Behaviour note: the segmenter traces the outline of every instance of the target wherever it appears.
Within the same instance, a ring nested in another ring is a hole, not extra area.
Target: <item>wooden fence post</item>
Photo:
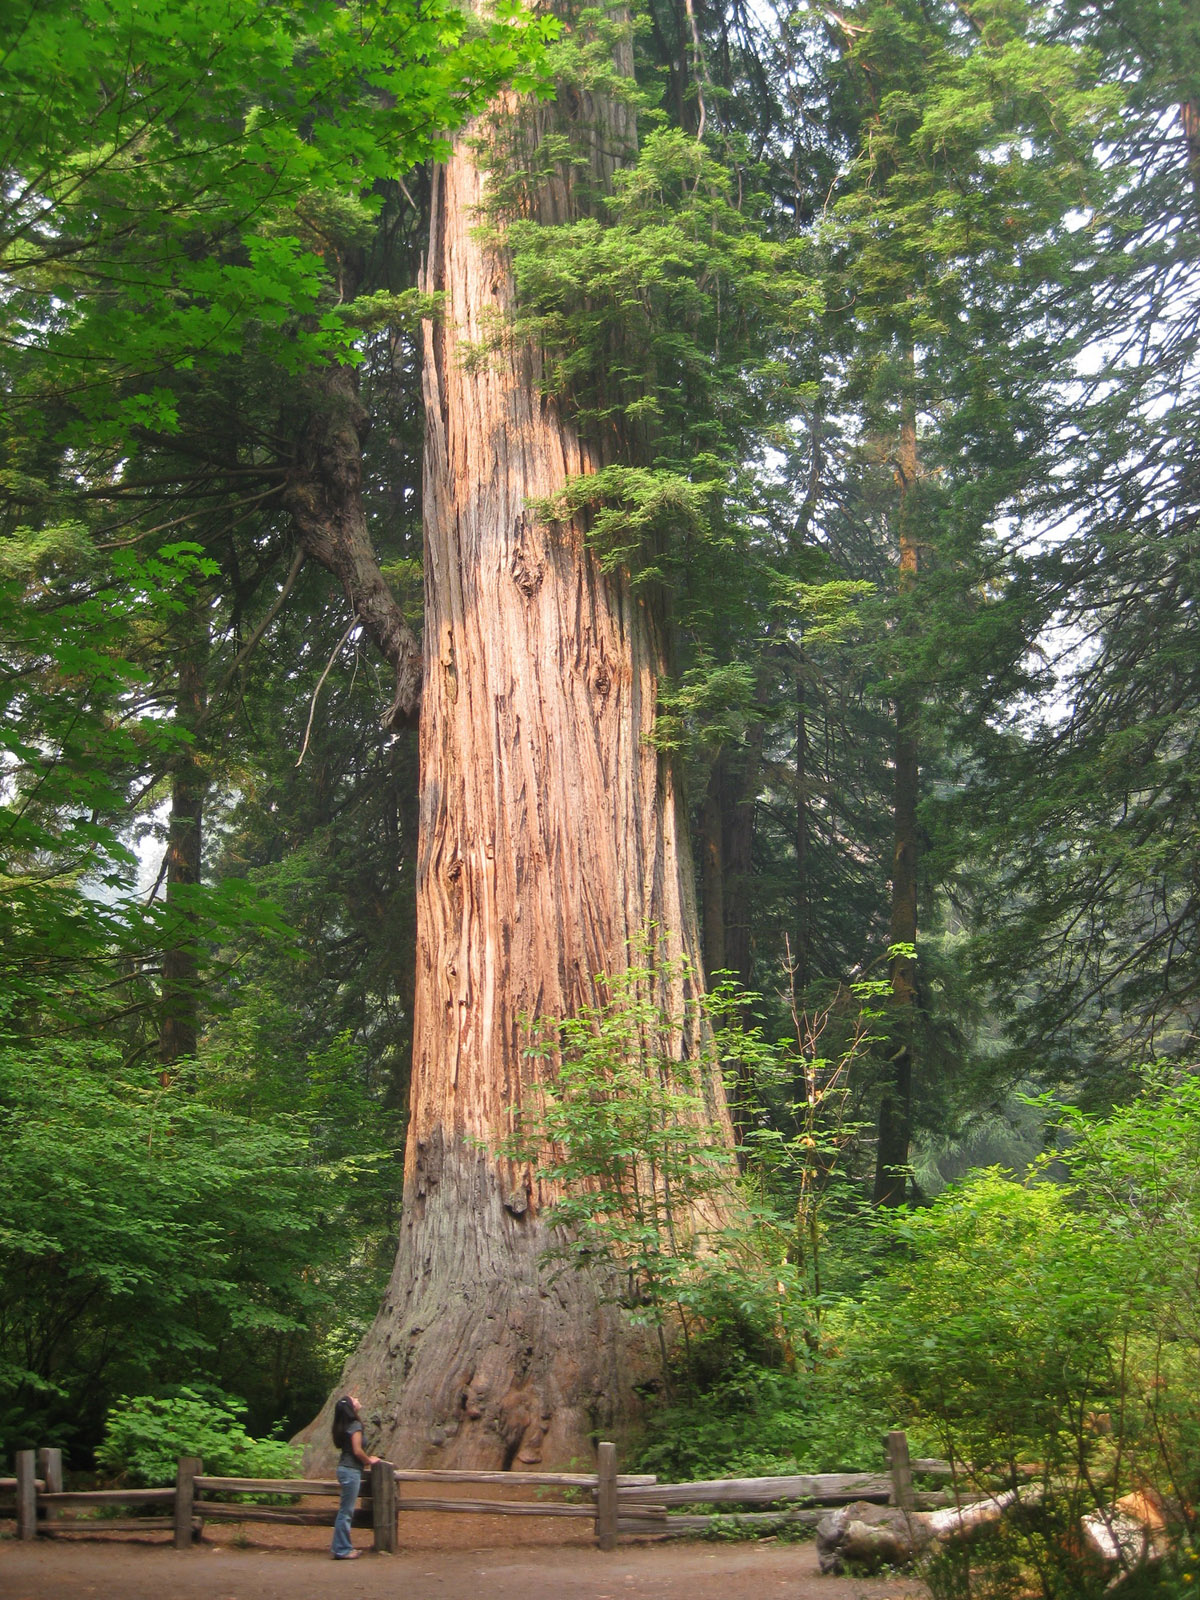
[[[62,1449],[55,1447],[43,1447],[37,1451],[37,1464],[38,1474],[44,1481],[46,1493],[63,1493],[63,1476]]]
[[[370,1489],[372,1500],[372,1520],[375,1552],[396,1554],[397,1544],[397,1502],[395,1472],[390,1462],[380,1461],[371,1466],[370,1473]]]
[[[36,1456],[34,1450],[23,1450],[15,1452],[16,1506],[17,1536],[19,1540],[32,1540],[36,1538]]]
[[[616,1548],[618,1533],[618,1504],[616,1474],[616,1445],[610,1442],[601,1442],[598,1446],[595,1534],[598,1546],[602,1550],[608,1551]]]
[[[178,1550],[190,1549],[193,1533],[192,1527],[195,1501],[195,1478],[202,1473],[202,1462],[201,1458],[186,1457],[178,1459],[174,1506],[174,1547]]]
[[[890,1500],[894,1506],[907,1511],[916,1510],[916,1499],[907,1436],[904,1431],[894,1430],[887,1433],[886,1446],[892,1485]]]
[[[62,1456],[62,1448],[52,1447],[43,1447],[37,1451],[37,1475],[43,1480],[46,1494],[62,1493],[64,1486]],[[49,1522],[54,1520],[57,1514],[56,1508],[47,1506],[44,1513],[45,1520]]]

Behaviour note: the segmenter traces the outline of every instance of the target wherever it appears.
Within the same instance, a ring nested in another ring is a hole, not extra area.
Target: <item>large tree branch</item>
[[[381,720],[386,728],[415,725],[420,702],[422,670],[421,647],[381,571],[369,536],[362,496],[362,443],[366,418],[349,368],[331,365],[317,380],[317,404],[302,440],[283,498],[305,552],[339,579],[354,613],[392,668],[395,680],[394,699]]]
[[[1180,107],[1180,115],[1186,143],[1189,175],[1195,194],[1200,198],[1200,103],[1195,100],[1187,100]]]

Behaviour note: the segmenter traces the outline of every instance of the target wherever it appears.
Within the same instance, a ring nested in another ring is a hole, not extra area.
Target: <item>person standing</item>
[[[333,1559],[357,1559],[361,1552],[352,1547],[351,1536],[353,1512],[360,1492],[363,1469],[373,1465],[382,1458],[365,1453],[363,1446],[363,1427],[358,1396],[348,1394],[339,1398],[335,1406],[332,1423],[332,1440],[340,1452],[336,1475],[340,1490],[339,1507],[334,1525],[331,1551]]]

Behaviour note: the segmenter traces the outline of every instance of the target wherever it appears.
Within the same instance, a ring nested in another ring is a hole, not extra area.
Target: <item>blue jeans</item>
[[[361,1486],[362,1473],[358,1468],[339,1465],[335,1471],[340,1489],[339,1507],[334,1525],[332,1543],[332,1554],[336,1557],[343,1557],[353,1549],[351,1538],[352,1517]]]

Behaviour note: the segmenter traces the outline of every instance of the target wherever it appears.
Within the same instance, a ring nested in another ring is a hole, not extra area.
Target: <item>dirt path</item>
[[[622,1546],[614,1553],[602,1553],[586,1542],[482,1543],[471,1549],[463,1538],[447,1549],[443,1518],[442,1548],[408,1548],[394,1557],[367,1552],[356,1562],[334,1563],[327,1556],[327,1535],[316,1545],[308,1530],[288,1530],[288,1544],[207,1542],[187,1552],[176,1552],[161,1540],[79,1539],[18,1544],[9,1538],[0,1542],[0,1594],[7,1600],[332,1600],[552,1600],[917,1600],[925,1593],[913,1579],[850,1580],[820,1577],[813,1544],[673,1542]]]

